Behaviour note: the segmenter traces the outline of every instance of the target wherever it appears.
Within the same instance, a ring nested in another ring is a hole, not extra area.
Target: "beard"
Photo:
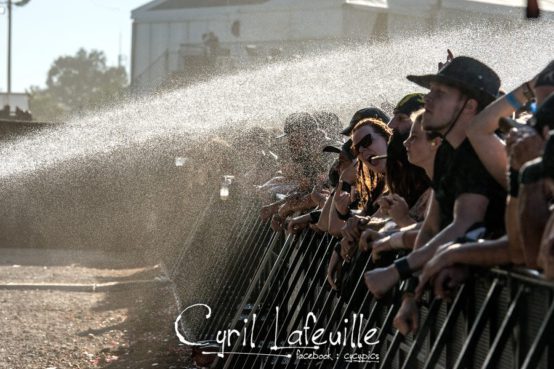
[[[426,121],[426,116],[424,112],[422,120],[422,128],[426,131],[440,134],[441,135],[446,135],[453,127],[459,119],[461,114],[467,103],[468,99],[466,99],[462,105],[457,107],[448,121],[440,124],[431,125],[434,122]]]
[[[426,120],[425,113],[422,118],[422,129],[429,132],[440,133],[445,130],[454,122],[451,121],[455,118],[453,117],[448,121],[444,123],[440,124],[433,124],[433,122]]]

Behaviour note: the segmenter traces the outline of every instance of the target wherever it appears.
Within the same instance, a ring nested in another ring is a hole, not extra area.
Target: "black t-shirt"
[[[443,229],[453,221],[453,213],[455,200],[461,195],[465,193],[479,194],[488,198],[489,202],[485,217],[484,224],[487,230],[487,234],[497,236],[505,233],[504,220],[505,203],[507,194],[503,187],[498,184],[480,161],[469,140],[465,139],[457,149],[453,148],[447,140],[443,141],[437,152],[434,165],[433,189],[440,208],[440,228]]]

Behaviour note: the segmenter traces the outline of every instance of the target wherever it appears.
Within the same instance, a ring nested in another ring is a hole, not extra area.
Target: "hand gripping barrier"
[[[220,352],[226,352],[212,365],[223,369],[278,368],[499,368],[554,368],[554,285],[544,281],[526,270],[498,269],[479,271],[464,285],[460,287],[450,303],[432,298],[430,290],[425,293],[420,311],[420,324],[416,334],[403,337],[392,324],[400,303],[400,295],[396,290],[379,300],[373,298],[364,285],[363,272],[374,267],[371,257],[360,255],[359,269],[352,269],[355,287],[350,295],[340,294],[330,288],[326,281],[326,270],[336,239],[308,230],[298,235],[275,233],[259,221],[257,204],[252,204],[239,216],[229,232],[228,243],[232,250],[221,275],[218,293],[210,296],[205,302],[213,309],[211,318],[202,320],[196,339],[213,341],[221,338],[225,332],[237,331],[218,344]],[[316,349],[311,343],[318,328],[321,340],[342,331],[354,318],[356,327],[347,331],[341,344],[325,344]],[[290,332],[305,330],[308,342],[290,344]],[[372,330],[372,345],[359,345],[359,335]],[[177,265],[175,275],[180,274]]]

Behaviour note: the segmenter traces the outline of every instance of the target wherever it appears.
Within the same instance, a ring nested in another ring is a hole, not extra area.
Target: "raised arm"
[[[498,99],[489,105],[482,111],[476,115],[466,129],[467,136],[479,158],[487,170],[500,185],[507,189],[506,174],[508,159],[504,142],[494,133],[499,127],[499,119],[504,116],[510,116],[516,109],[517,104],[522,104],[526,102],[530,93],[533,93],[531,89],[531,84],[526,82],[508,94]]]

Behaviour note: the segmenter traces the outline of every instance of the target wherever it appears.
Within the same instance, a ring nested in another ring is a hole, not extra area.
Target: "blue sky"
[[[117,65],[120,46],[125,59],[123,64],[129,69],[130,65],[131,31],[131,10],[149,2],[148,0],[31,0],[25,7],[14,6],[12,18],[12,92],[21,92],[33,85],[44,86],[48,70],[55,59],[63,55],[74,55],[80,47],[105,51],[109,65]],[[0,15],[0,91],[5,92],[7,88],[7,12]],[[0,0],[0,6],[5,7],[5,0]]]

